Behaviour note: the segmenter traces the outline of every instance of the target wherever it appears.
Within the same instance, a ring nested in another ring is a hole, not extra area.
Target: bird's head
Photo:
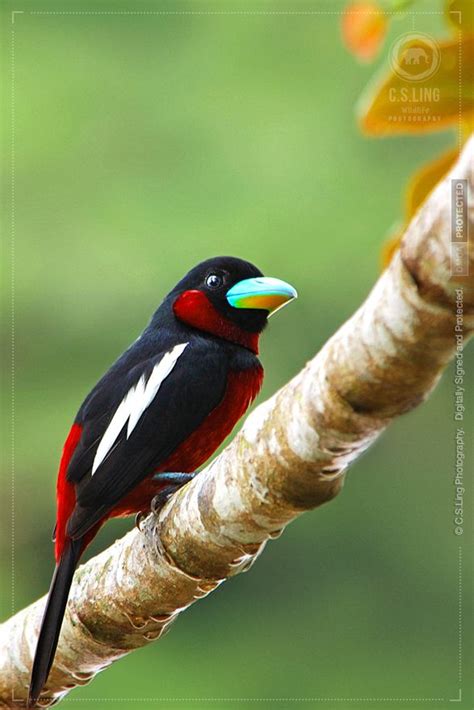
[[[278,279],[264,276],[260,270],[249,262],[233,257],[216,257],[202,262],[192,269],[177,285],[168,297],[171,301],[173,313],[181,322],[198,329],[257,350],[258,336],[266,326],[269,316],[297,297],[297,292],[291,285]]]

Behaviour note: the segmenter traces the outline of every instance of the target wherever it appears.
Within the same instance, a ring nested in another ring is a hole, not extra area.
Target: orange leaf
[[[454,164],[458,156],[458,149],[453,149],[446,152],[434,160],[423,166],[412,176],[407,186],[405,208],[405,217],[407,224],[414,215],[419,207],[424,201],[431,191]]]
[[[443,129],[458,122],[460,113],[459,92],[459,56],[462,56],[461,112],[464,121],[474,116],[474,96],[468,70],[474,60],[474,36],[464,36],[459,47],[458,38],[440,42],[426,34],[411,32],[400,36],[395,42],[390,51],[391,73],[375,86],[365,91],[359,110],[359,118],[362,130],[371,135],[422,133]]]
[[[361,61],[366,62],[372,61],[380,50],[387,31],[388,19],[376,2],[355,2],[348,5],[342,14],[341,29],[344,43],[348,50]]]

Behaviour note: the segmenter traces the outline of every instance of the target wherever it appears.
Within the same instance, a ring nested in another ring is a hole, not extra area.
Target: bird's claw
[[[151,511],[156,515],[163,507],[168,500],[172,495],[178,488],[170,485],[171,486],[167,486],[156,495],[154,497],[151,502]]]
[[[135,519],[135,525],[137,529],[141,532],[141,523],[146,516],[146,513],[143,511],[141,511],[136,514]]]
[[[151,510],[154,514],[158,513],[173,494],[192,479],[196,474],[192,473],[162,472],[157,474],[153,478],[155,482],[162,483],[167,483],[151,501]]]

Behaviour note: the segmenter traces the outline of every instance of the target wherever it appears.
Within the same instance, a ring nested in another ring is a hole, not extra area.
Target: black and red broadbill
[[[139,338],[123,353],[87,396],[78,413],[65,443],[58,474],[55,543],[56,564],[37,644],[29,691],[29,706],[34,705],[46,682],[53,661],[73,575],[81,554],[108,518],[146,512],[161,506],[169,495],[191,478],[198,467],[206,461],[230,432],[260,391],[264,371],[258,359],[258,341],[270,315],[298,295],[293,287],[280,280],[266,277],[251,263],[233,257],[219,257],[204,261],[190,271],[166,297]]]

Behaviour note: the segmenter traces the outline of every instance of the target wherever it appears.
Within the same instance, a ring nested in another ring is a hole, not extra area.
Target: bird
[[[263,379],[263,368],[258,357],[260,336],[272,314],[298,296],[294,287],[279,279],[264,276],[252,263],[236,257],[215,257],[201,262],[187,273],[163,300],[142,333],[114,363],[93,388],[80,407],[64,444],[57,480],[57,515],[54,535],[56,564],[38,637],[29,686],[28,707],[34,706],[46,684],[55,654],[74,572],[83,552],[108,518],[158,511],[170,496],[189,481],[226,438],[260,391]]]

